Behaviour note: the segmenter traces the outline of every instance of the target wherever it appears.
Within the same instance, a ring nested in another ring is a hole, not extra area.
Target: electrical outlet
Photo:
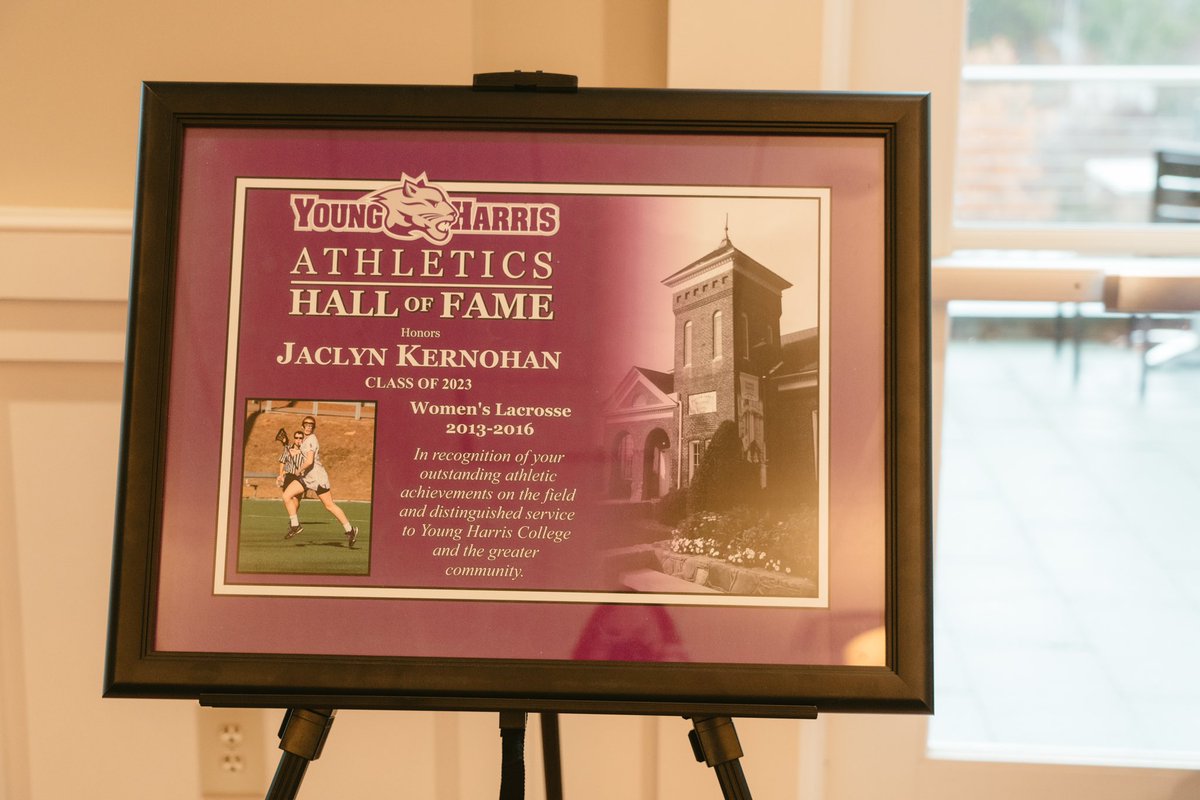
[[[234,796],[262,797],[266,789],[266,729],[265,712],[259,709],[199,707],[198,732],[201,788],[204,798],[222,798]]]

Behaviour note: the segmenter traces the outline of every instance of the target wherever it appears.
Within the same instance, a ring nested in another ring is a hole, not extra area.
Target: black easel
[[[279,731],[281,758],[264,800],[295,800],[310,762],[319,758],[336,714],[336,709],[316,708],[289,708],[285,714]],[[743,754],[732,718],[726,716],[688,715],[693,725],[688,737],[697,761],[705,763],[715,771],[725,800],[753,800],[739,760]],[[528,714],[524,711],[500,711],[499,724],[502,743],[502,762],[499,800],[524,800],[525,790],[524,741]],[[563,800],[558,713],[544,712],[541,716],[546,800]]]
[[[309,763],[319,757],[336,713],[336,709],[307,709],[291,708],[286,711],[279,733],[280,749],[284,751],[266,796],[265,800],[293,800],[296,796]]]
[[[692,716],[693,730],[689,731],[689,739],[697,761],[706,763],[717,775],[725,800],[751,800],[751,795],[739,759],[744,755],[731,717],[723,716]]]
[[[295,800],[310,762],[319,758],[336,714],[336,709],[312,709],[288,708],[285,714],[279,731],[281,758],[264,800]],[[523,800],[525,783],[524,746],[527,711],[501,711],[499,715],[502,744],[502,764],[499,800]],[[541,717],[547,800],[562,800],[561,761],[559,742],[558,714],[544,712]]]
[[[524,800],[525,765],[523,752],[525,728],[528,714],[524,712],[500,711],[500,730],[502,741],[502,758],[500,800]],[[563,800],[560,740],[557,713],[543,711],[540,715],[546,800]]]
[[[501,711],[499,715],[499,724],[502,743],[501,776],[499,800],[523,800],[525,795],[524,741],[528,714],[523,711]]]

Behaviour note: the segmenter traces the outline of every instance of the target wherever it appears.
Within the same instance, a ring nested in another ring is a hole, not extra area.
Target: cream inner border
[[[580,603],[599,604],[728,606],[828,608],[829,553],[828,532],[829,496],[829,347],[830,189],[821,187],[740,187],[730,186],[436,182],[449,193],[488,193],[554,195],[656,196],[759,199],[806,199],[818,201],[818,288],[819,360],[818,468],[819,580],[818,595],[812,598],[734,596],[730,595],[540,590],[416,588],[350,585],[294,585],[225,583],[225,573],[229,542],[228,523],[231,499],[232,445],[238,410],[236,406],[237,348],[243,262],[245,204],[247,192],[254,189],[289,189],[311,191],[377,190],[392,183],[378,180],[328,180],[261,178],[238,178],[236,183],[221,459],[213,590],[216,595]]]

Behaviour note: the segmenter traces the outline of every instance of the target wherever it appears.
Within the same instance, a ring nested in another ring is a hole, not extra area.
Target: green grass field
[[[316,500],[305,500],[301,502],[298,516],[304,531],[291,539],[283,538],[289,525],[282,500],[243,498],[238,548],[238,571],[244,573],[278,573],[334,575],[369,575],[371,535],[370,523],[371,503],[344,501],[338,503],[353,525],[360,528],[355,546],[351,549],[340,523]]]

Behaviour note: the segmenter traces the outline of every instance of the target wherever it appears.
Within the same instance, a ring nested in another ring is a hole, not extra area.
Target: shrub
[[[654,509],[655,519],[662,524],[672,526],[679,524],[687,515],[688,505],[688,489],[674,489],[659,500]]]
[[[758,502],[761,491],[759,484],[759,469],[744,458],[741,441],[736,423],[727,419],[719,425],[698,466],[690,484],[688,507],[693,514],[705,511],[726,512],[738,506],[753,505]]]

